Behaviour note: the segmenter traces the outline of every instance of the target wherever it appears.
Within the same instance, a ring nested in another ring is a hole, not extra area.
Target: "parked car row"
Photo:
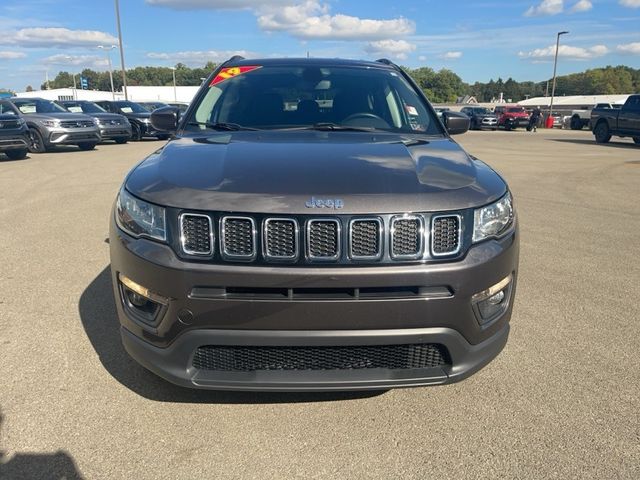
[[[153,128],[150,122],[151,111],[158,107],[167,107],[167,103],[149,102],[146,108],[134,102],[126,101],[104,101],[94,102],[83,100],[65,100],[53,101],[41,98],[11,98],[0,100],[0,152],[12,159],[20,159],[26,157],[27,153],[42,153],[50,150],[59,145],[76,145],[82,150],[92,150],[99,142],[112,141],[122,145],[130,140],[139,140],[149,137],[165,140],[170,137],[164,132],[160,132]]]
[[[470,129],[489,129],[494,130],[501,128],[509,131],[514,129],[527,127],[529,123],[529,115],[524,108],[516,105],[501,105],[495,107],[494,111],[482,106],[465,106],[460,111],[470,117]]]

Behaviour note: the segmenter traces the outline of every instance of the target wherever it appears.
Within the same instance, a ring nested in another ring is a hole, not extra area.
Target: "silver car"
[[[40,98],[12,98],[5,102],[13,105],[15,113],[25,120],[29,129],[29,152],[34,153],[43,153],[58,145],[76,145],[82,150],[92,150],[101,140],[97,123],[94,119],[86,115],[67,112],[59,105],[52,101]]]
[[[102,141],[108,140],[112,140],[119,144],[124,144],[131,138],[132,132],[132,128],[127,118],[122,115],[109,113],[93,102],[82,100],[68,100],[56,102],[71,113],[82,113],[92,117],[96,122],[99,128]]]

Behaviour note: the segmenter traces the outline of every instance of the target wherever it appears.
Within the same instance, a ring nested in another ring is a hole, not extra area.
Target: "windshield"
[[[400,73],[386,68],[368,68],[356,66],[338,66],[324,67],[291,65],[287,66],[237,67],[224,69],[211,83],[206,94],[200,101],[191,118],[186,122],[187,130],[204,129],[214,124],[232,124],[248,128],[267,129],[301,128],[319,126],[333,126],[337,129],[367,129],[409,133],[442,134],[440,123],[432,114],[426,105]]]
[[[149,111],[140,105],[133,102],[122,101],[115,103],[116,107],[123,113],[149,113]]]
[[[477,115],[484,115],[492,113],[486,108],[475,108],[471,110],[473,111],[472,112]]]
[[[14,101],[15,106],[24,114],[37,114],[60,113],[60,112],[67,113],[67,111],[52,101],[41,99],[31,99],[25,100]]]
[[[69,112],[76,113],[87,113],[85,114],[94,113],[105,113],[106,111],[93,102],[76,102],[74,103],[64,103],[63,105]]]

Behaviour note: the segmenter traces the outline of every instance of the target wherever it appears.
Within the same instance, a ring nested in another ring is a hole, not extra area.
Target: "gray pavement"
[[[640,148],[623,139],[606,146],[596,145],[588,132],[544,131],[533,134],[522,132],[472,132],[456,138],[472,153],[501,171],[512,185],[521,224],[521,269],[510,340],[504,352],[489,366],[466,381],[454,385],[363,394],[274,394],[207,392],[179,389],[149,374],[127,357],[120,344],[108,273],[107,221],[112,202],[125,173],[141,158],[163,144],[149,141],[122,146],[106,144],[91,152],[67,150],[13,162],[0,158],[0,478],[174,479],[183,478],[523,478],[567,478],[640,479],[640,205]]]

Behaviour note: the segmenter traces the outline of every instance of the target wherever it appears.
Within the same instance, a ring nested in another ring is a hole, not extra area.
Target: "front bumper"
[[[461,380],[483,367],[501,351],[507,340],[517,276],[519,244],[517,228],[501,239],[486,241],[471,248],[462,260],[435,264],[389,265],[377,267],[323,268],[220,265],[184,262],[166,245],[143,239],[134,239],[120,231],[112,220],[110,236],[112,278],[123,343],[129,354],[149,370],[178,385],[199,388],[245,390],[333,390],[376,389],[449,383]],[[449,358],[446,365],[420,369],[398,369],[366,368],[339,370],[298,370],[224,371],[196,369],[193,364],[195,350],[206,345],[255,346],[282,346],[394,345],[415,344],[438,344],[445,347]],[[302,286],[312,288],[409,286],[446,287],[452,293],[445,296],[406,298],[306,300],[197,297],[193,289],[224,286],[265,288]],[[130,315],[124,305],[119,273],[169,299],[157,324],[151,326]],[[511,274],[514,278],[509,291],[507,308],[501,316],[481,327],[470,298]],[[183,321],[186,309],[192,314]]]
[[[498,122],[497,118],[483,118],[480,125],[481,128],[497,128],[498,124]]]
[[[131,125],[99,125],[101,140],[110,140],[124,138],[130,138],[132,134]]]
[[[18,133],[4,134],[0,135],[0,151],[27,149],[28,147],[28,140],[27,133]]]
[[[50,145],[76,145],[80,143],[99,143],[101,139],[99,132],[97,128],[51,128],[49,132],[47,140]]]

